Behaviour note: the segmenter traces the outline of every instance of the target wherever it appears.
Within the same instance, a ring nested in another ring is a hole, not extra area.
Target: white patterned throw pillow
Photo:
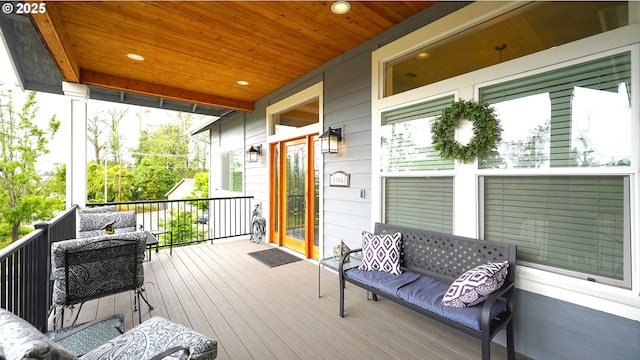
[[[452,283],[442,299],[441,303],[446,306],[462,308],[475,305],[483,301],[494,291],[498,289],[503,285],[507,275],[509,264],[507,260],[499,263],[491,263],[480,265],[467,271],[460,276]]]
[[[401,275],[402,271],[400,268],[400,255],[401,233],[387,234],[374,234],[364,231],[362,234],[362,261],[358,268],[361,270],[368,270],[381,271],[397,275]]]

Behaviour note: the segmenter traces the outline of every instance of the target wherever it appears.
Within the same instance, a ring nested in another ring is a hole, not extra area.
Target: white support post
[[[83,207],[86,205],[87,193],[87,102],[89,96],[89,90],[88,86],[74,83],[63,82],[63,92],[70,100],[71,109],[70,114],[70,147],[66,170],[66,205],[68,209],[75,204]]]

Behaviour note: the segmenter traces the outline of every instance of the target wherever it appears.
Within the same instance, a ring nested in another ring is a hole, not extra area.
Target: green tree
[[[39,128],[34,122],[38,110],[35,92],[28,92],[25,102],[18,112],[14,107],[11,89],[5,99],[0,98],[0,216],[11,228],[11,237],[13,242],[19,238],[20,225],[29,223],[34,221],[51,219],[55,210],[63,208],[64,204],[58,199],[49,197],[45,190],[45,184],[35,169],[37,159],[48,152],[47,146],[48,142],[58,130],[60,123],[55,116],[51,118],[46,129]]]
[[[134,149],[133,156],[135,160],[135,182],[142,190],[145,199],[163,199],[168,191],[182,178],[193,176],[189,168],[189,136],[185,131],[182,124],[164,124],[154,131],[144,130],[140,135],[138,148]]]
[[[204,198],[208,197],[208,172],[203,172],[201,173],[196,173],[194,176],[194,187],[192,191],[192,195],[197,198]]]
[[[125,166],[117,164],[107,166],[105,175],[105,167],[101,164],[92,161],[88,163],[87,175],[87,194],[88,202],[113,202],[137,200],[137,186],[135,186],[135,173]],[[106,200],[105,197],[105,186],[106,188]]]
[[[56,163],[53,172],[44,175],[43,178],[45,178],[45,194],[48,194],[49,197],[54,197],[58,199],[62,202],[66,201],[65,200],[66,186],[66,164],[62,163]]]

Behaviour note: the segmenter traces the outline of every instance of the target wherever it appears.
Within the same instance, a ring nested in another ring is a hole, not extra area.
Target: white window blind
[[[524,168],[629,166],[631,154],[631,55],[629,51],[556,70],[481,88],[479,92],[479,100],[490,104],[496,109],[503,128],[502,140],[498,147],[498,154],[480,162],[480,168]]]
[[[386,177],[384,181],[384,222],[390,224],[440,232],[449,234],[453,233],[453,177]]]
[[[623,287],[630,287],[629,176],[492,176],[481,178],[483,197],[482,222],[484,239],[510,243],[518,245],[517,258],[528,266],[556,271],[588,280],[607,283]]]

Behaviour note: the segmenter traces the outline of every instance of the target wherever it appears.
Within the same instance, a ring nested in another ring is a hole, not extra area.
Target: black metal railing
[[[0,251],[0,307],[10,311],[24,319],[42,331],[47,331],[48,312],[51,307],[52,282],[50,280],[50,251],[51,243],[62,240],[75,238],[77,229],[77,206],[73,206],[48,223],[39,223],[35,225],[35,230]],[[119,211],[135,210],[138,216],[137,223],[145,230],[168,231],[160,236],[160,246],[169,246],[173,237],[173,245],[184,245],[198,242],[249,235],[251,227],[252,197],[229,197],[182,200],[166,200],[92,204],[87,206],[116,205]]]
[[[0,251],[0,307],[8,310],[24,319],[42,331],[47,331],[47,316],[51,302],[52,284],[49,279],[50,269],[50,246],[52,242],[76,237],[76,208],[75,206],[60,214],[49,223],[39,223],[35,225],[35,230],[26,236],[16,241]]]
[[[88,207],[111,205],[116,205],[118,211],[135,211],[137,215],[137,224],[139,228],[149,231],[168,232],[158,235],[159,247],[165,247],[178,245],[186,245],[206,241],[249,235],[251,228],[252,196],[240,196],[237,197],[203,198],[179,200],[149,200],[139,201],[87,204]]]

